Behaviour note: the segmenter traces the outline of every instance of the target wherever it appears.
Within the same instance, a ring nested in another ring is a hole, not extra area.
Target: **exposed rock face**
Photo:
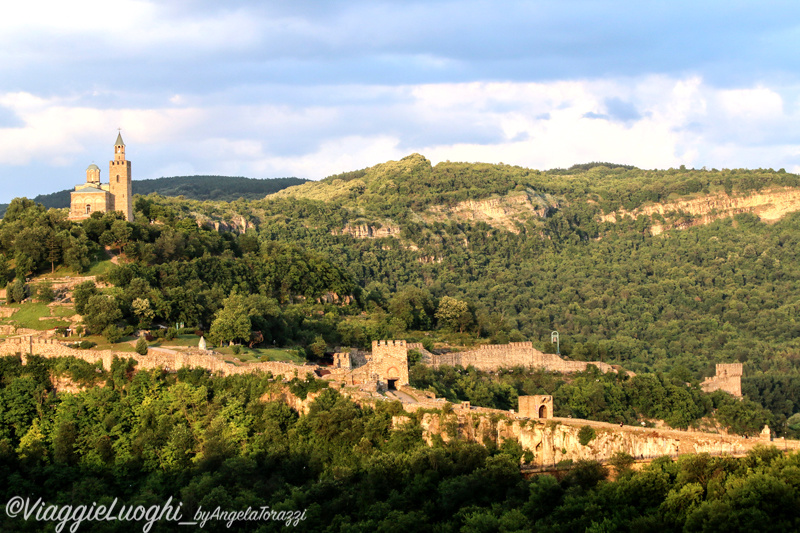
[[[399,236],[400,232],[399,226],[388,224],[382,225],[379,227],[365,223],[352,225],[348,223],[338,232],[334,230],[330,233],[339,235],[346,234],[361,239],[369,238],[370,239],[388,237],[395,237]]]
[[[639,215],[650,216],[654,214],[664,215],[671,212],[683,212],[696,217],[690,221],[684,221],[675,226],[667,224],[651,226],[651,233],[657,235],[667,229],[684,229],[689,227],[708,224],[716,220],[742,213],[751,213],[766,221],[775,221],[790,213],[800,211],[800,189],[790,188],[772,188],[749,196],[731,197],[724,193],[712,194],[699,198],[674,202],[644,206],[633,211],[620,210],[600,217],[601,222],[615,222],[626,215],[636,219]]]
[[[769,435],[760,439],[708,433],[623,426],[591,421],[568,419],[554,419],[546,421],[533,421],[517,420],[498,410],[495,415],[457,410],[450,414],[424,413],[421,422],[423,437],[431,445],[436,434],[446,442],[456,437],[485,444],[491,442],[500,445],[504,439],[514,439],[534,454],[533,464],[539,466],[555,465],[564,460],[591,460],[608,461],[618,452],[625,452],[637,458],[649,458],[667,455],[706,453],[744,454],[756,445],[770,443]],[[594,429],[595,436],[585,445],[580,442],[579,433],[584,425]],[[778,444],[788,449],[800,449],[800,441],[779,440]]]
[[[239,233],[240,235],[250,229],[254,229],[258,226],[253,222],[249,221],[242,215],[236,215],[230,220],[215,220],[196,213],[194,214],[198,227],[205,227],[212,228],[216,231]]]
[[[455,207],[435,206],[429,209],[424,218],[435,220],[451,219],[482,221],[494,227],[507,230],[519,234],[518,222],[523,222],[527,218],[533,216],[544,219],[560,206],[558,201],[550,195],[529,192],[527,193],[512,193],[502,197],[479,200],[469,200],[459,203]]]

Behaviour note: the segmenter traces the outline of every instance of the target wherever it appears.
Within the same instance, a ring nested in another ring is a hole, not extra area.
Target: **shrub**
[[[239,355],[241,352],[241,346],[239,345],[234,345],[232,348],[233,354],[235,355]]]
[[[167,328],[164,334],[164,338],[168,340],[170,340],[174,339],[177,335],[177,331],[174,327],[171,327]]]
[[[7,303],[18,303],[23,301],[27,297],[28,293],[28,286],[20,279],[18,278],[12,282],[8,284],[7,289]]]
[[[595,438],[596,434],[595,429],[587,425],[583,425],[579,431],[578,435],[579,441],[581,445],[586,446],[589,442]]]
[[[135,328],[131,325],[127,325],[123,330],[123,336],[133,336],[135,331]]]
[[[107,342],[113,344],[118,342],[123,336],[122,330],[115,325],[111,324],[103,330],[102,335],[106,338]]]
[[[148,351],[148,343],[145,337],[140,337],[137,341],[135,346],[135,350],[138,354],[143,355],[147,355]]]
[[[55,294],[50,283],[44,283],[39,285],[36,289],[36,297],[38,301],[44,303],[48,303],[52,302],[55,298]]]

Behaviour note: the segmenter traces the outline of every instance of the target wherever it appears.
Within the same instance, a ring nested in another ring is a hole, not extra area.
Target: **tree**
[[[431,319],[434,312],[433,300],[431,295],[428,291],[414,287],[408,287],[397,293],[392,299],[389,305],[389,311],[394,317],[403,321],[407,329],[429,330],[433,322]]]
[[[28,296],[28,287],[21,278],[17,278],[7,286],[6,294],[8,303],[18,303],[23,301]]]
[[[147,355],[148,351],[148,344],[146,339],[142,335],[137,341],[135,346],[135,350],[137,354],[143,355]]]
[[[122,313],[115,298],[106,295],[98,294],[90,297],[83,313],[84,322],[93,333],[100,333],[122,317]]]
[[[223,308],[219,310],[210,328],[210,336],[215,343],[230,342],[236,340],[245,340],[249,339],[251,328],[251,323],[243,297],[239,295],[233,295],[225,300]]]
[[[59,261],[61,257],[62,245],[60,236],[54,233],[50,233],[47,238],[45,243],[47,250],[47,259],[51,264],[51,273],[55,272],[55,263]]]
[[[139,328],[144,328],[148,326],[154,318],[155,313],[151,308],[149,299],[145,298],[135,298],[131,305],[134,313],[139,320],[138,324]]]
[[[85,281],[76,286],[73,290],[72,295],[72,300],[73,300],[76,312],[81,315],[85,314],[87,305],[90,298],[98,293],[95,283],[92,281]]]
[[[0,254],[0,286],[5,286],[9,281],[9,274],[10,274],[7,261],[5,255]]]
[[[84,272],[91,265],[90,250],[90,242],[85,234],[81,234],[79,238],[70,237],[64,251],[64,264],[78,272]]]
[[[444,296],[441,300],[436,313],[436,317],[440,325],[453,331],[458,331],[461,333],[473,323],[474,319],[467,302],[446,296]]]

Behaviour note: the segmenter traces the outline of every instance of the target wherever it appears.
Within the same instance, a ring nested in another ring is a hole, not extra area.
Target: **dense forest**
[[[402,412],[399,403],[386,402],[360,407],[330,388],[321,390],[306,415],[299,415],[283,403],[264,400],[265,395],[286,386],[262,374],[212,379],[202,370],[182,370],[174,374],[133,370],[131,362],[117,359],[109,372],[75,359],[48,360],[34,357],[23,367],[18,357],[0,358],[0,490],[5,503],[15,496],[41,498],[49,505],[111,505],[116,497],[123,506],[163,505],[170,497],[181,503],[181,515],[187,521],[198,509],[236,511],[267,506],[277,511],[297,511],[302,518],[295,527],[302,531],[561,532],[588,531],[691,531],[716,532],[793,531],[800,528],[800,454],[785,456],[774,448],[757,448],[743,458],[696,456],[658,459],[637,472],[631,468],[633,458],[620,453],[608,468],[593,462],[578,462],[555,477],[546,475],[523,479],[518,468],[524,457],[522,447],[511,441],[481,445],[458,440],[425,444],[417,415],[401,427],[392,427],[392,416]],[[3,531],[42,531],[45,523],[1,514],[0,527]],[[81,531],[129,531],[145,525],[119,521],[81,523]],[[236,522],[237,531],[279,531],[287,527],[283,521]],[[70,378],[75,384],[94,385],[76,394],[54,393],[51,378]],[[175,531],[175,521],[155,521],[150,532]],[[229,531],[225,520],[209,520],[202,530]],[[287,384],[296,394],[306,395],[303,381]]]
[[[287,187],[298,185],[308,180],[293,177],[287,178],[257,179],[241,177],[217,176],[204,175],[202,176],[185,176],[167,177],[145,180],[137,180],[132,182],[133,193],[141,195],[156,194],[169,197],[178,197],[182,196],[188,199],[201,200],[233,201],[241,198],[250,200],[258,199]],[[73,188],[52,193],[39,195],[32,199],[36,202],[48,208],[69,208],[71,195]],[[0,204],[0,219],[5,213],[9,204]]]

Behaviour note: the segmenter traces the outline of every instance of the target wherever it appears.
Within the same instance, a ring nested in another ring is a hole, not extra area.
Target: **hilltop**
[[[258,199],[287,187],[300,185],[308,180],[293,177],[266,179],[259,179],[239,177],[202,175],[168,177],[146,180],[133,180],[132,185],[134,194],[145,195],[154,193],[167,197],[183,197],[189,199],[202,201],[206,200],[227,201],[233,201],[242,198],[249,200]],[[48,208],[68,208],[70,204],[70,194],[74,189],[69,189],[37,196],[32,199]],[[4,216],[6,210],[9,204],[0,204],[0,217]]]
[[[581,211],[599,223],[645,215],[648,225],[658,226],[656,233],[670,227],[685,227],[709,222],[743,212],[752,212],[766,219],[775,220],[800,209],[800,179],[797,175],[770,169],[693,169],[645,170],[628,165],[597,163],[575,165],[567,169],[537,170],[502,164],[444,162],[434,165],[422,155],[414,153],[398,161],[391,161],[363,169],[330,176],[322,180],[286,188],[269,196],[273,199],[291,198],[317,201],[357,209],[361,214],[393,218],[397,222],[408,219],[411,212],[426,222],[482,220],[496,227],[517,231],[516,225],[545,218],[568,206],[582,206]]]

